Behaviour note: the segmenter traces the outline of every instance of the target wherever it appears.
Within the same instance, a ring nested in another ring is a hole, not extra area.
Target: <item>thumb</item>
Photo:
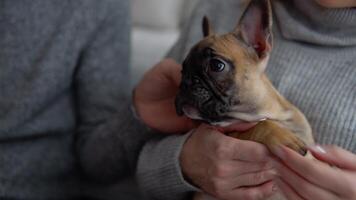
[[[164,65],[161,65],[166,69],[162,71],[164,71],[164,75],[165,75],[167,79],[169,79],[174,82],[176,86],[179,86],[182,77],[181,76],[182,65],[178,64],[175,60],[171,59],[166,59],[163,61]]]
[[[140,102],[150,103],[168,99],[174,98],[177,92],[181,77],[180,69],[181,71],[181,66],[171,59],[165,59],[160,62],[146,72],[141,80],[138,84],[135,89],[135,99]]]
[[[350,152],[339,147],[330,145],[326,146],[315,145],[308,148],[311,152],[315,158],[322,161],[340,168],[348,170],[356,170],[356,155]]]

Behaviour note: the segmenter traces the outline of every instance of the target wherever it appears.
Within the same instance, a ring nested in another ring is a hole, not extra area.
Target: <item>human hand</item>
[[[263,199],[270,196],[275,192],[272,181],[276,174],[269,161],[272,160],[272,156],[264,145],[250,141],[240,140],[227,136],[204,124],[201,124],[184,144],[180,157],[181,168],[186,178],[209,194],[219,199],[229,200],[236,199]]]
[[[156,65],[145,74],[143,78],[134,90],[134,105],[141,120],[147,125],[152,128],[163,132],[172,133],[185,132],[195,127],[195,123],[190,119],[184,116],[177,116],[175,108],[175,98],[178,91],[181,78],[181,68],[183,67],[171,59],[165,59]]]
[[[317,199],[328,200],[356,200],[356,155],[352,154],[352,153],[335,146],[314,146],[309,149],[315,158],[326,163],[324,163],[306,158],[291,150],[285,147],[278,148],[274,153],[281,159],[281,163],[277,162],[275,165],[281,178],[276,180],[278,187],[285,195],[288,199],[297,200],[301,199],[306,200],[313,200]]]

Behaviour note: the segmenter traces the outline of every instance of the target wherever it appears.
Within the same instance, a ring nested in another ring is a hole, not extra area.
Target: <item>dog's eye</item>
[[[215,58],[214,58],[210,60],[210,69],[214,72],[222,72],[225,68],[225,63],[219,59]]]

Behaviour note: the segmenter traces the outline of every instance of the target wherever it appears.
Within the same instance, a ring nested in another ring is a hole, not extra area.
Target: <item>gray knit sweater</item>
[[[129,90],[129,33],[130,29],[129,18],[129,0],[0,0],[0,198],[29,199],[66,199],[92,196],[97,193],[101,196],[105,195],[105,189],[115,183],[119,183],[125,176],[133,174],[140,149],[148,133],[134,118],[130,109]],[[121,193],[113,199],[126,199],[125,193]]]
[[[111,182],[118,182],[135,167],[137,155],[145,139],[150,134],[132,118],[127,97],[129,48],[128,0],[0,0],[0,198],[6,197],[24,199],[63,199],[76,198],[84,194],[98,193]],[[292,1],[285,0],[283,4],[274,0],[275,20],[275,46],[268,70],[268,74],[277,88],[290,100],[305,112],[313,127],[317,141],[321,143],[333,143],[356,152],[356,146],[354,136],[356,127],[355,66],[356,43],[355,38],[355,11],[350,9],[334,10],[330,11],[322,9],[306,0],[297,0],[298,10]],[[170,136],[163,135],[146,143],[141,153],[137,168],[138,181],[148,197],[159,199],[182,199],[195,189],[183,179],[180,169],[178,159],[181,148],[189,134]],[[238,19],[244,6],[237,0],[202,0],[183,32],[179,41],[170,55],[180,62],[191,46],[201,38],[200,22],[203,15],[207,14],[212,20],[216,29],[222,33],[232,29]],[[126,199],[122,195],[114,199]],[[98,184],[99,180],[107,184]]]
[[[310,122],[317,142],[324,144],[335,144],[356,153],[356,9],[327,9],[318,5],[312,0],[273,0],[274,22],[274,48],[267,69],[267,74],[275,86],[285,97],[302,110]],[[179,170],[178,160],[176,163],[169,162],[169,157],[178,159],[181,145],[189,135],[168,137],[148,143],[141,153],[137,172],[140,185],[147,195],[160,199],[181,199],[196,189],[184,181]],[[184,29],[179,40],[168,56],[181,62],[193,44],[202,39],[201,26],[202,17],[206,15],[210,18],[215,29],[219,33],[225,33],[232,30],[242,13],[248,1],[236,0],[201,0]],[[175,150],[167,151],[171,146],[177,146]]]

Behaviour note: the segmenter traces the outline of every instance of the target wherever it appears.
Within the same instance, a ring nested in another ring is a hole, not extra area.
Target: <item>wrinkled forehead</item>
[[[219,36],[215,35],[211,36],[205,38],[201,41],[193,48],[193,52],[196,53],[202,53],[204,50],[209,48],[213,50],[214,54],[221,57],[233,62],[238,62],[242,60],[251,59],[257,59],[256,54],[246,45],[241,41],[231,34],[226,34]]]

